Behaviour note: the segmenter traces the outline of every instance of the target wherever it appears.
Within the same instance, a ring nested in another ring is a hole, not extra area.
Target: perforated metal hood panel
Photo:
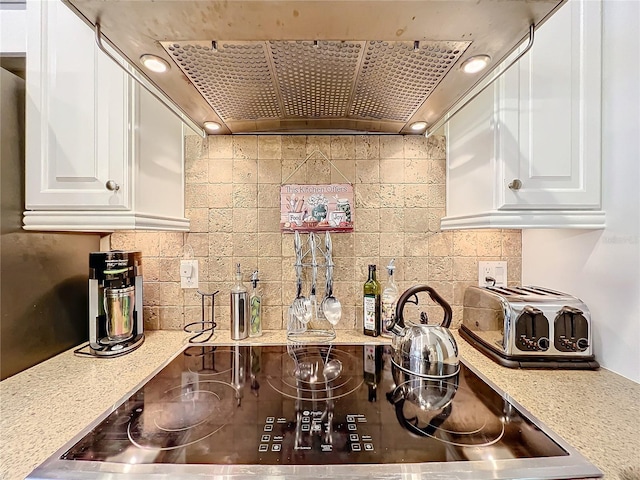
[[[224,124],[223,133],[310,131],[364,131],[410,134],[409,125],[416,121],[435,122],[487,73],[467,75],[459,67],[466,58],[479,54],[489,54],[494,68],[528,35],[529,25],[542,23],[565,0],[422,0],[400,1],[385,0],[267,1],[232,0],[220,1],[158,0],[63,0],[91,26],[99,22],[105,39],[140,70],[139,57],[144,54],[158,55],[168,61],[172,68],[164,74],[142,71],[150,80],[197,122],[216,121]]]

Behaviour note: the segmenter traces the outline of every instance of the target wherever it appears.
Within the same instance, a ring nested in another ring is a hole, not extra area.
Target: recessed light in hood
[[[538,26],[566,0],[324,0],[281,0],[277,2],[254,0],[62,0],[93,27],[99,22],[103,38],[133,64],[145,53],[169,60],[173,67],[161,74],[147,71],[142,73],[201,127],[206,120],[220,123],[220,134],[261,132],[348,131],[415,134],[410,125],[420,120],[432,126],[488,73],[466,75],[460,67],[469,57],[488,55],[494,68],[528,36],[531,24]]]
[[[462,63],[461,68],[465,73],[472,74],[477,73],[483,70],[487,67],[491,60],[491,58],[487,55],[477,55],[467,59]]]
[[[169,70],[170,66],[168,62],[161,58],[155,55],[149,54],[145,54],[140,57],[140,62],[149,70],[156,73],[163,73]]]

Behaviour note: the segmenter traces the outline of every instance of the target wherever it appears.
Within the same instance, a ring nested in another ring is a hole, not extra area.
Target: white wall
[[[523,230],[523,259],[522,272],[524,284],[538,284],[562,290],[580,297],[588,306],[592,313],[595,355],[602,366],[640,383],[640,133],[640,42],[638,32],[640,25],[640,3],[635,0],[604,0],[603,5],[602,126],[603,208],[606,212],[607,229],[596,231],[541,230]]]

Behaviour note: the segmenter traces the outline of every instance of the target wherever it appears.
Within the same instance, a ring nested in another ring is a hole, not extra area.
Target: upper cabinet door
[[[601,201],[600,141],[601,133],[601,3],[597,1],[570,1],[558,10],[537,32],[533,49],[499,80],[497,152],[504,170],[500,176],[502,183],[498,189],[497,207],[501,209],[536,209],[599,208]]]
[[[26,184],[26,209],[103,209],[116,210],[130,208],[130,135],[128,121],[129,93],[124,73],[96,48],[92,30],[59,1],[36,1],[27,3],[27,37]],[[110,181],[113,189],[109,190],[105,185]]]

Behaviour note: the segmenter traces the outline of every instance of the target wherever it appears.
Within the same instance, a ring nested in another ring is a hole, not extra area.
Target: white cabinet
[[[188,220],[184,218],[183,135],[181,122],[150,95],[139,87],[110,59],[97,49],[92,30],[59,1],[29,1],[27,5],[26,179],[24,228],[28,230],[95,231],[105,232],[121,229],[189,230]]]
[[[604,228],[604,214],[601,210],[601,65],[601,2],[593,0],[570,0],[538,30],[532,50],[446,125],[448,166],[447,212],[441,223],[441,229],[494,227],[501,228]]]

